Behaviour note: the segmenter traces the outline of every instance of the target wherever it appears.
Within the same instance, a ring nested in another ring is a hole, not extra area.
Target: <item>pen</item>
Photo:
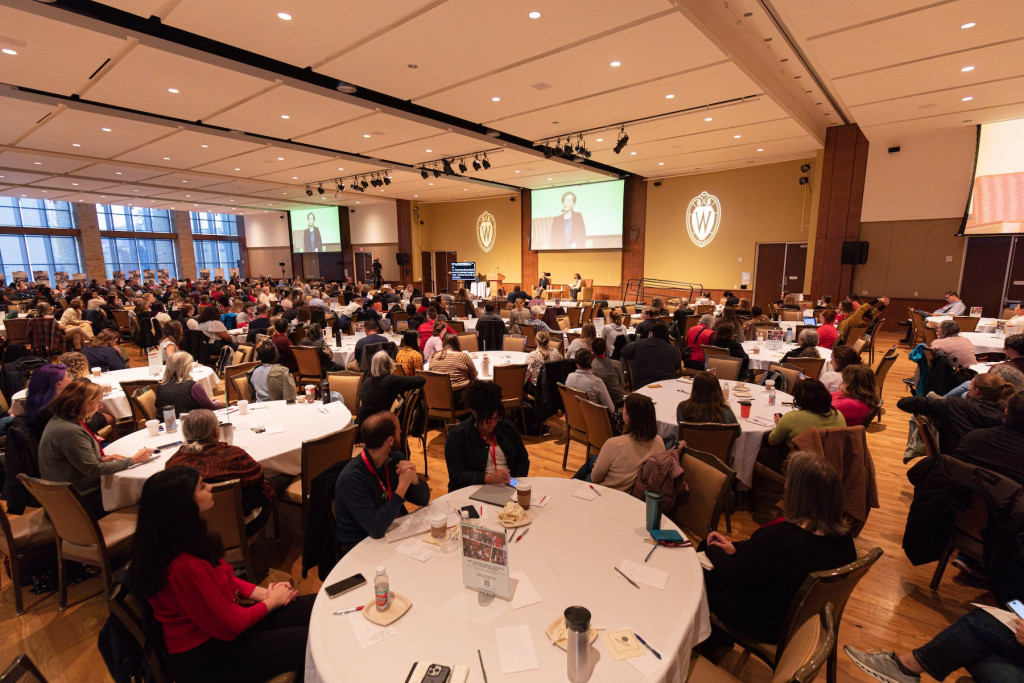
[[[538,502],[537,506],[542,506],[544,503],[547,497],[547,495],[546,495],[542,497],[542,499]]]
[[[649,559],[658,546],[657,542],[655,542],[655,543],[651,550],[647,555],[645,558],[644,562],[646,563]]]
[[[484,683],[488,683],[487,675],[482,658],[482,653],[478,648],[478,656],[481,666],[481,670],[483,675]]]
[[[604,494],[602,494],[591,484],[590,486],[589,484],[590,489],[595,492],[598,496],[602,496]]]
[[[527,534],[529,530],[529,526],[516,538],[515,542],[518,543],[521,538]]]
[[[614,567],[615,571],[617,572],[631,584],[638,589],[641,587],[636,583],[629,577],[617,567]]]
[[[653,648],[638,634],[634,631],[634,635],[639,642],[654,655],[657,659],[661,660],[662,658],[660,654]]]
[[[336,611],[332,614],[338,615],[342,615],[347,614],[353,612],[360,611],[365,607],[361,605],[360,606]]]

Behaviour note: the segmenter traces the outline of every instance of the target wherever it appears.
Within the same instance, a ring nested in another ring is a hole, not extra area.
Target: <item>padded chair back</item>
[[[1002,311],[1001,318],[1003,320],[1008,320],[1018,315],[1018,311],[1013,307],[1007,307]]]
[[[307,380],[312,380],[319,381],[322,372],[319,349],[311,346],[293,346],[292,351],[298,367],[299,381]]]
[[[251,583],[260,583],[255,569],[251,551],[246,533],[240,480],[233,479],[209,485],[215,502],[210,509],[200,513],[206,522],[209,531],[219,534],[225,551],[225,561],[235,564],[244,563],[248,579]]]
[[[570,329],[571,328],[581,327],[582,309],[578,307],[570,307],[566,309]]]
[[[915,414],[912,417],[918,429],[918,432],[921,437],[924,447],[926,456],[935,456],[940,452],[938,443],[930,421],[927,416]]]
[[[692,449],[713,455],[726,465],[732,467],[734,459],[732,453],[732,448],[741,431],[739,424],[725,424],[702,422],[685,422],[679,422],[679,438],[687,444]]]
[[[709,371],[713,371],[720,380],[738,380],[742,363],[742,359],[729,356],[716,355],[706,356],[706,366]]]
[[[131,330],[130,317],[126,310],[113,309],[112,313],[116,324],[118,328],[118,332],[123,335],[130,334]]]
[[[331,391],[337,392],[341,395],[346,406],[354,415],[358,411],[358,396],[360,387],[364,377],[361,372],[344,371],[328,372],[327,377],[329,385]]]
[[[465,332],[465,325],[463,321],[459,320],[450,320],[446,323],[455,331],[456,334],[461,334]]]
[[[883,385],[888,372],[895,362],[898,356],[897,348],[894,344],[885,354],[874,371],[878,396],[881,400]]]
[[[428,410],[427,417],[447,421],[453,421],[463,414],[469,413],[466,409],[457,411],[455,407],[451,383],[451,377],[446,373],[424,371],[417,376],[423,376],[426,382],[423,388],[423,394]]]
[[[531,351],[537,348],[536,337],[536,328],[535,328],[527,323],[524,323],[518,326],[525,340],[525,351]]]
[[[476,331],[471,331],[469,332],[462,332],[457,335],[461,350],[472,353],[479,350],[479,346]]]
[[[303,441],[301,445],[301,503],[303,511],[303,529],[307,529],[306,520],[306,508],[311,492],[311,487],[313,479],[336,463],[349,460],[352,456],[353,447],[360,427],[354,423],[343,429],[312,440]]]
[[[681,463],[689,489],[688,499],[672,511],[672,520],[681,527],[695,544],[707,536],[709,524],[712,530],[717,530],[722,512],[725,508],[736,475],[734,471],[713,455],[687,447],[682,450]]]
[[[238,400],[251,400],[248,394],[248,382],[247,377],[248,373],[261,364],[259,361],[250,361],[227,367],[224,372],[225,388],[225,400],[227,405],[232,405],[236,404]],[[240,377],[246,382],[247,396],[239,396],[236,389],[238,382],[232,382],[230,378],[237,378]]]
[[[156,383],[154,383],[150,386],[143,386],[135,390],[128,395],[129,404],[132,412],[132,417],[135,421],[137,430],[145,427],[145,422],[151,419],[156,419],[157,412],[155,391]]]
[[[781,330],[781,327],[778,323],[767,322],[753,323],[751,326],[751,339],[757,339],[759,335],[766,336],[767,331],[772,330]]]
[[[139,601],[121,578],[125,575],[119,572],[111,590],[108,600],[109,613],[122,624],[142,650],[149,669],[147,679],[152,676],[153,683],[167,683],[173,679],[168,672],[168,666],[166,662],[167,654],[161,637],[152,637],[157,634],[162,635],[162,628],[156,623],[148,629]]]
[[[243,353],[241,363],[247,363],[255,360],[255,345],[247,342],[240,342],[237,350]]]
[[[59,540],[78,547],[91,550],[90,555],[105,556],[106,548],[103,536],[96,522],[87,509],[81,496],[70,482],[54,482],[28,477],[23,474],[19,478],[32,495],[39,501],[53,525],[55,534]]]
[[[231,388],[229,393],[231,394],[235,403],[239,400],[255,401],[255,396],[250,386],[247,373],[243,373],[236,375],[227,377],[227,386]]]
[[[594,287],[591,285],[584,285],[581,289],[577,296],[577,301],[588,301],[594,299]]]
[[[523,391],[527,370],[527,365],[523,364],[492,366],[493,381],[502,389],[502,404],[506,410],[515,410],[523,407]]]
[[[587,446],[587,427],[584,415],[578,403],[578,399],[586,400],[586,393],[566,386],[564,383],[559,382],[557,386],[562,402],[567,435],[565,452],[563,458],[563,469],[566,468],[569,445],[570,441],[574,440]]]
[[[607,409],[602,405],[583,398],[578,398],[577,402],[584,419],[586,427],[587,448],[589,457],[591,450],[599,451],[606,441],[613,436],[610,417]]]
[[[10,344],[17,344],[25,346],[29,345],[29,318],[11,318],[4,321],[6,335]]]
[[[953,316],[953,321],[956,322],[961,332],[975,332],[980,320],[980,317],[966,316]]]
[[[814,680],[821,669],[835,652],[837,641],[837,628],[834,608],[831,603],[827,603],[818,615],[810,618],[798,627],[778,657],[771,683],[809,683]]]
[[[526,345],[526,337],[521,335],[503,335],[503,351],[507,351],[524,352]]]
[[[715,306],[710,304],[696,305],[694,309],[696,317],[699,317],[707,313],[713,313],[715,309]]]
[[[24,610],[22,591],[21,567],[24,562],[28,567],[38,554],[47,550],[52,556],[52,546],[54,538],[52,526],[42,508],[34,507],[15,517],[13,526],[6,511],[0,509],[0,554],[6,557],[11,577],[13,581],[16,614],[21,615]]]
[[[785,377],[787,385],[785,390],[791,394],[796,383],[800,378],[801,369],[786,363],[769,362],[768,370],[775,370],[779,372]]]
[[[868,325],[866,324],[862,324],[858,325],[850,326],[846,331],[842,338],[844,344],[852,346],[854,342],[862,338],[862,336],[866,333]]]
[[[304,326],[299,326],[287,335],[293,346],[298,346],[302,344],[306,336],[306,330]]]
[[[818,379],[822,372],[825,362],[825,358],[789,358],[786,363],[797,367],[809,378],[814,379]]]
[[[780,309],[780,321],[798,322],[803,320],[803,310]]]

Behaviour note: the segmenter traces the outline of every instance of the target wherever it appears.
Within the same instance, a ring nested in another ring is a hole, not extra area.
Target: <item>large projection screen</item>
[[[335,206],[292,210],[288,211],[293,253],[308,253],[341,252],[339,208]]]
[[[531,249],[542,251],[602,249],[617,249],[623,246],[623,210],[624,180],[606,182],[535,190],[531,194]]]
[[[1024,234],[1024,119],[982,124],[980,128],[974,178],[968,205],[961,231],[965,235]]]

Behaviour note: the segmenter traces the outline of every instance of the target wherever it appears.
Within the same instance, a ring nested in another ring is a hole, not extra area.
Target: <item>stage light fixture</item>
[[[620,135],[617,142],[614,147],[613,150],[614,153],[619,154],[625,147],[628,143],[630,137],[626,133],[623,126],[620,131]]]
[[[489,169],[491,166],[491,164],[488,159],[486,154],[485,152],[482,161],[482,165],[485,170]]]
[[[320,195],[323,195],[325,191],[321,182],[318,186],[317,191]]]
[[[361,189],[360,188],[354,177],[353,180],[351,184],[350,183],[350,187],[353,191],[357,191]]]
[[[542,149],[545,159],[550,159],[553,155],[553,150],[550,145],[543,145]]]
[[[468,168],[466,164],[464,159],[460,159],[458,165],[458,166],[460,173],[465,174],[468,170]]]
[[[345,188],[343,180],[339,179],[336,183],[338,192],[342,192],[346,189]]]
[[[563,155],[566,158],[571,160],[574,156],[574,149],[571,143],[571,139],[567,137],[566,141],[563,147]]]
[[[454,175],[455,173],[450,161],[447,159],[442,159],[442,166],[443,170],[446,175]]]
[[[472,164],[473,169],[476,171],[480,171],[482,167],[478,155],[475,155]]]
[[[311,188],[307,185],[305,189],[305,194],[308,196],[312,196],[313,192]]]
[[[360,181],[360,185],[363,190],[364,192],[366,187],[368,187],[369,184],[365,177],[362,177]]]
[[[425,180],[429,178],[429,174],[426,168],[421,168],[421,173],[420,171],[421,178]]]
[[[431,170],[435,179],[440,177],[441,173],[436,167],[435,167],[431,169]]]
[[[383,181],[384,185],[389,186],[390,186],[391,182],[392,182],[389,176],[385,175],[383,177]]]

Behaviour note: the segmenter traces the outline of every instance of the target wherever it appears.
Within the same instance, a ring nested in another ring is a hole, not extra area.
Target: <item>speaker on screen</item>
[[[841,264],[846,265],[861,265],[867,262],[869,242],[865,241],[844,241],[842,245],[841,260]]]
[[[410,254],[403,252],[396,252],[396,259],[397,265],[402,266],[409,265],[410,261]]]

